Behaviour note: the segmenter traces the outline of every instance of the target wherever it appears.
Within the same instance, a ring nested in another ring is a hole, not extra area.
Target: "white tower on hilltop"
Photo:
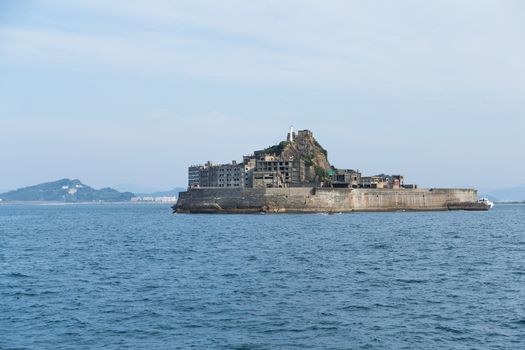
[[[294,125],[290,126],[289,138],[289,142],[293,142],[293,126]]]

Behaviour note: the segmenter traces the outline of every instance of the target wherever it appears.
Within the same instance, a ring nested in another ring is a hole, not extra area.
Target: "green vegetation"
[[[304,158],[305,164],[307,166],[313,166],[314,164],[313,160],[313,156],[312,155],[308,155],[308,156]]]
[[[316,176],[318,177],[320,181],[325,181],[328,179],[329,179],[327,170],[318,165],[314,165],[316,166],[314,167]]]
[[[266,154],[273,154],[278,156],[282,156],[286,155],[286,159],[303,160],[306,168],[306,181],[320,181],[325,182],[330,181],[331,177],[327,170],[330,168],[330,164],[327,158],[327,152],[315,139],[310,133],[302,133],[297,135],[297,136],[292,143],[285,141],[279,143],[273,146],[268,147],[260,151],[255,152],[256,157]]]
[[[283,141],[278,144],[273,146],[271,146],[263,150],[263,153],[266,154],[274,154],[279,155],[282,153],[289,143],[290,142],[284,141]]]
[[[105,188],[97,190],[83,184],[78,180],[63,179],[58,181],[27,187],[1,194],[0,198],[6,201],[48,201],[71,202],[90,202],[94,201],[111,202],[119,202],[128,201],[135,195],[129,192],[122,193],[110,188]]]

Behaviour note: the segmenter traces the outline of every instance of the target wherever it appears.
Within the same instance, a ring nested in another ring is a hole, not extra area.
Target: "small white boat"
[[[484,204],[490,208],[493,208],[494,204],[494,203],[487,198],[485,197],[483,197],[478,200],[478,203],[480,203]]]

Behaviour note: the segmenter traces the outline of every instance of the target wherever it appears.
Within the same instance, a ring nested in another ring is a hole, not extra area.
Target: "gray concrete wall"
[[[358,211],[383,210],[448,210],[447,205],[451,203],[477,202],[477,191],[470,189],[355,189],[352,194],[354,210]]]
[[[451,203],[471,203],[477,201],[477,191],[472,189],[366,189],[322,188],[224,188],[196,188],[180,194],[176,207],[178,212],[316,212],[380,211],[409,210],[448,210],[447,205]]]

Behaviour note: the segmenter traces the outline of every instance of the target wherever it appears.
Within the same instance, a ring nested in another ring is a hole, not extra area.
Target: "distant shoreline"
[[[156,202],[134,201],[110,202],[99,201],[87,202],[69,202],[47,201],[0,201],[0,206],[3,205],[53,205],[57,206],[64,205],[90,205],[88,204],[99,205],[109,204],[122,205],[126,204],[135,205],[172,205],[176,202]]]

